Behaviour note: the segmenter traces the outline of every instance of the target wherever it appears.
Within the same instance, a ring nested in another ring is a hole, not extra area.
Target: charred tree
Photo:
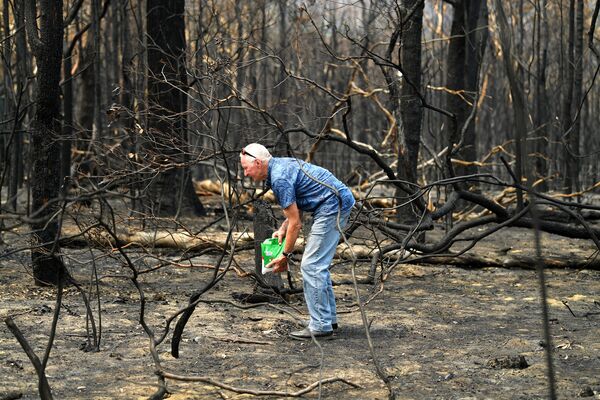
[[[92,66],[94,54],[93,43],[88,39],[85,44],[80,44],[80,50],[77,64],[81,70],[79,82],[80,90],[78,112],[79,110],[78,121],[79,129],[77,133],[77,143],[76,145],[78,154],[87,154],[91,148],[93,143],[94,107],[95,92],[94,71]]]
[[[289,56],[288,20],[288,11],[293,9],[293,0],[280,0],[278,3],[278,9],[279,15],[278,19],[279,25],[279,57],[284,64],[293,58]],[[283,126],[286,126],[288,119],[287,114],[288,110],[286,106],[288,93],[290,87],[286,79],[287,75],[285,69],[282,64],[279,69],[277,88],[277,100],[276,115]],[[288,136],[283,134],[278,136],[275,147],[276,154],[285,155],[292,155],[290,143]]]
[[[31,131],[32,141],[32,180],[31,184],[32,200],[32,248],[31,253],[35,283],[39,285],[57,284],[64,271],[64,266],[57,255],[59,234],[56,216],[59,206],[57,201],[59,194],[60,156],[60,135],[61,131],[60,112],[60,86],[63,32],[63,0],[42,1],[37,7],[36,1],[25,1],[27,38],[37,63],[37,81],[34,118]],[[37,14],[38,7],[40,25],[38,35]]]
[[[548,61],[548,22],[546,10],[547,0],[542,0],[542,4],[538,3],[541,14],[537,19],[537,28],[535,31],[536,45],[535,49],[536,55],[536,73],[537,77],[535,89],[534,120],[538,138],[535,142],[535,155],[533,169],[533,177],[536,181],[541,180],[539,185],[536,186],[539,191],[546,191],[549,187],[544,179],[548,173],[548,166],[546,160],[548,156],[549,130],[548,122],[550,118],[547,105],[549,104],[546,82]]]
[[[202,215],[205,211],[192,186],[188,155],[190,151],[188,140],[186,118],[187,104],[186,56],[185,23],[184,18],[185,0],[147,0],[147,22],[148,44],[147,48],[148,70],[148,130],[144,150],[156,173],[149,188],[150,214],[158,216],[176,216],[182,214]]]
[[[581,191],[581,183],[580,174],[581,170],[580,153],[581,123],[581,111],[579,107],[582,100],[583,74],[583,41],[584,31],[583,27],[584,21],[584,0],[578,0],[575,11],[575,28],[573,62],[573,97],[572,112],[573,118],[572,127],[567,137],[568,149],[568,158],[570,167],[567,171],[567,190],[569,193]]]
[[[129,4],[129,0],[122,0],[118,3],[119,9],[121,26],[120,37],[121,44],[120,83],[121,90],[120,95],[120,104],[132,113],[134,108],[133,89],[133,80],[131,76],[133,67],[133,53],[131,43],[132,38],[129,25],[130,23],[127,8]],[[123,125],[124,129],[130,134],[133,129],[133,118],[127,118]],[[132,139],[127,145],[131,151],[135,151],[135,147]]]
[[[399,37],[400,46],[398,52],[398,57],[402,70],[402,76],[400,82],[390,89],[390,94],[393,98],[394,113],[399,122],[397,142],[398,163],[397,172],[398,177],[416,183],[417,179],[417,163],[420,144],[422,119],[423,113],[420,95],[421,77],[422,73],[421,68],[421,39],[424,2],[417,0],[404,0],[402,6],[408,13],[403,12],[399,14],[398,28],[397,33]],[[415,218],[410,206],[399,207],[397,216],[400,221],[407,222],[411,221]],[[403,203],[406,199],[405,194],[398,191],[399,202]]]
[[[4,133],[10,131],[9,122],[11,117],[14,101],[11,97],[12,86],[11,77],[12,73],[11,68],[11,49],[9,13],[9,5],[7,0],[3,0],[2,5],[2,19],[3,25],[1,35],[2,33],[2,57],[3,61],[2,66],[2,87],[0,91],[0,118],[2,118],[2,122],[0,122],[0,130],[2,130],[2,135],[0,135],[0,193],[4,183],[8,164],[7,159],[10,159],[10,141]],[[10,191],[8,200],[10,203]]]
[[[513,110],[515,123],[516,154],[515,171],[517,184],[520,184],[524,176],[529,176],[531,171],[527,167],[527,144],[526,140],[527,128],[527,105],[523,87],[523,83],[519,78],[512,60],[512,43],[511,30],[501,2],[496,0],[495,4],[497,13],[500,41],[503,54],[503,60],[506,73],[508,77],[513,106]],[[517,205],[518,209],[522,209],[524,205],[523,194],[521,189],[517,186]],[[528,185],[531,185],[531,179],[528,179]]]
[[[0,105],[0,109],[3,114],[2,133],[0,140],[2,144],[1,149],[0,161],[3,165],[1,182],[3,186],[8,182],[7,205],[13,210],[17,209],[17,196],[18,188],[22,186],[23,178],[23,144],[22,121],[26,114],[27,94],[27,82],[25,48],[25,35],[22,29],[17,29],[14,35],[10,33],[10,3],[6,0],[3,4],[3,39],[2,43],[3,63],[3,90],[2,95],[3,101]],[[23,5],[20,1],[13,5],[14,26],[23,26]],[[11,55],[16,52],[16,59]]]
[[[283,288],[283,283],[280,274],[271,273],[263,275],[262,270],[261,243],[266,239],[272,236],[275,219],[270,206],[267,202],[258,200],[254,203],[255,207],[254,220],[253,218],[255,249],[255,273],[258,278],[258,282],[263,286],[257,285],[255,289],[255,296],[260,297],[262,301],[273,296],[273,291],[264,289],[271,288],[278,292]]]
[[[418,0],[405,0],[404,5],[407,10],[416,7],[407,20],[401,39],[399,54],[400,63],[403,67],[406,80],[402,86],[401,93],[400,113],[402,124],[402,133],[399,139],[402,142],[400,146],[405,149],[403,154],[399,154],[399,157],[405,157],[407,169],[406,174],[410,182],[417,182],[417,177],[416,173],[421,133],[423,111],[420,98],[418,94],[421,88],[421,56],[422,52],[421,45],[421,38],[423,19],[423,10],[424,4]]]
[[[13,127],[14,135],[14,149],[12,153],[11,166],[11,172],[9,196],[13,201],[13,210],[17,208],[17,190],[23,186],[24,174],[24,145],[23,122],[28,112],[20,106],[29,103],[29,98],[27,81],[30,68],[28,60],[25,30],[21,29],[16,34],[16,43],[17,93],[17,105],[18,112],[15,113],[15,118]],[[15,2],[15,19],[17,26],[24,26],[24,4],[21,2]]]
[[[63,138],[61,145],[61,177],[63,180],[71,175],[71,156],[74,129],[73,128],[74,123],[73,118],[74,97],[73,78],[71,72],[73,66],[72,59],[72,48],[68,48],[63,60],[63,74],[64,78],[63,93],[63,117],[64,117],[62,130]]]
[[[447,109],[455,115],[458,131],[450,134],[462,133],[462,137],[454,138],[453,142],[461,144],[457,157],[468,162],[477,161],[477,139],[474,114],[470,119],[472,108],[476,109],[479,70],[487,42],[487,6],[485,1],[477,0],[460,0],[453,3],[454,9],[448,55],[447,87],[449,91],[447,98]],[[457,175],[476,174],[478,168],[471,164],[464,167],[457,167]]]
[[[573,129],[572,124],[573,92],[575,75],[574,56],[575,28],[575,4],[576,0],[569,0],[567,54],[563,62],[565,79],[562,80],[562,91],[563,95],[562,102],[562,117],[561,119],[563,134],[567,139],[564,143],[564,158],[565,162],[564,189],[567,193],[572,193],[575,181],[574,174],[579,174],[576,170],[576,161],[572,154],[574,150],[570,148],[571,141],[573,137],[571,130]]]

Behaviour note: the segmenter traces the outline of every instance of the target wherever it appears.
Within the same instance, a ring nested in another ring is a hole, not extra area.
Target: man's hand
[[[287,257],[280,255],[280,256],[273,260],[268,264],[264,267],[267,268],[273,268],[273,273],[280,273],[286,271],[287,271],[288,267]]]
[[[280,244],[281,244],[286,235],[286,231],[284,230],[278,229],[280,230],[275,231],[272,235],[273,238],[278,238],[279,245]]]

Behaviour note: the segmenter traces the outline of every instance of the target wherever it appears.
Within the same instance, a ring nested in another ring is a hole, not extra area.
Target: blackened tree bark
[[[31,67],[27,50],[26,37],[25,30],[21,29],[16,34],[16,51],[17,73],[17,93],[21,98],[21,104],[28,104],[30,100],[27,82],[29,78]],[[11,178],[11,193],[17,194],[17,189],[23,187],[24,175],[24,137],[22,127],[22,122],[28,113],[24,109],[19,115],[14,125],[15,135],[14,145],[15,145],[13,162],[11,168],[14,174]],[[21,2],[15,2],[15,17],[17,26],[24,26],[24,4]]]
[[[288,55],[289,48],[288,28],[287,19],[288,11],[292,9],[295,4],[294,0],[280,0],[278,3],[279,19],[279,56],[282,62],[287,64],[292,58]],[[276,109],[276,115],[284,127],[287,123],[287,112],[289,112],[287,106],[287,99],[290,89],[289,83],[286,80],[286,73],[280,65],[277,87],[278,87],[278,101]],[[281,134],[276,141],[275,151],[277,155],[292,155],[289,138]],[[291,68],[290,64],[287,68]]]
[[[274,229],[274,225],[275,220],[270,206],[267,202],[259,200],[255,204],[254,222],[255,260],[255,273],[261,283],[278,291],[283,290],[283,282],[280,274],[271,273],[263,275],[262,272],[262,266],[261,243],[266,239],[271,237]],[[270,293],[265,293],[264,288],[257,286],[255,289],[255,294],[262,294],[267,295]]]
[[[465,48],[465,6],[465,0],[460,0],[453,3],[453,15],[449,45],[447,64],[447,81],[446,86],[450,92],[447,96],[446,105],[448,111],[455,115],[456,119],[457,129],[448,133],[451,135],[457,135],[451,139],[451,143],[459,143],[460,138],[458,136],[466,117],[467,109],[467,105],[461,96],[464,96],[464,86]]]
[[[94,99],[93,103],[94,107],[94,139],[102,141],[103,135],[103,122],[101,109],[102,107],[102,93],[101,76],[100,71],[102,67],[101,48],[100,17],[100,9],[99,0],[91,0],[92,12],[92,21],[91,28],[94,52],[93,53],[92,64],[94,88]]]
[[[31,184],[33,216],[35,220],[32,224],[32,260],[35,283],[39,285],[54,284],[58,283],[59,276],[65,276],[60,271],[65,267],[55,255],[58,247],[55,243],[59,234],[57,221],[54,217],[59,207],[58,203],[60,167],[60,147],[59,136],[61,131],[60,114],[60,83],[63,31],[63,0],[51,0],[41,1],[38,8],[35,0],[25,1],[27,37],[37,64],[36,108],[32,128],[32,180]],[[39,34],[35,15],[39,7]]]
[[[133,53],[131,44],[132,38],[129,25],[130,19],[127,10],[129,4],[129,0],[120,0],[118,4],[120,14],[121,30],[121,48],[120,79],[121,85],[120,102],[126,109],[133,113],[134,101],[132,93],[133,89],[133,81],[131,77],[133,65]],[[133,118],[127,118],[123,125],[126,131],[131,134],[134,124]],[[135,151],[134,135],[130,135],[131,140],[126,144],[130,151]]]
[[[540,10],[541,14],[537,19],[538,23],[535,42],[537,78],[535,89],[535,95],[534,122],[539,138],[535,142],[535,149],[536,155],[534,161],[534,179],[538,180],[545,177],[548,173],[548,168],[546,160],[548,152],[549,134],[549,116],[548,105],[549,103],[546,82],[548,59],[548,23],[546,10],[547,0],[543,0],[540,5],[539,0],[536,9]],[[545,180],[535,187],[540,191],[545,191],[549,188]]]
[[[71,160],[73,128],[73,108],[74,104],[73,100],[74,96],[73,79],[71,72],[72,68],[72,51],[66,51],[63,62],[63,74],[64,78],[63,93],[63,112],[64,118],[62,130],[63,135],[63,139],[61,143],[61,176],[63,179],[71,175]]]
[[[511,30],[507,18],[500,0],[496,0],[495,3],[497,13],[498,29],[500,39],[500,43],[503,54],[502,56],[509,83],[514,115],[516,132],[515,136],[516,142],[516,152],[515,173],[519,184],[524,176],[528,176],[528,186],[532,183],[530,176],[531,172],[527,165],[527,159],[524,155],[528,154],[526,138],[527,130],[527,104],[523,87],[523,82],[519,79],[514,65],[512,59],[512,45]],[[517,208],[522,209],[524,205],[523,194],[521,189],[517,187]]]
[[[393,63],[393,56],[396,45],[400,41],[400,47],[398,51],[398,63],[401,68],[381,67],[389,92],[389,101],[393,116],[397,122],[390,138],[398,155],[397,178],[415,182],[417,178],[416,169],[420,141],[422,114],[421,104],[418,94],[420,89],[421,71],[421,41],[423,6],[423,0],[404,0],[401,4],[397,4],[389,10],[390,15],[395,15],[394,26],[384,58]],[[399,207],[396,216],[399,221],[408,222],[414,220],[414,215],[410,207]],[[404,203],[407,199],[407,194],[412,194],[398,188],[396,194],[399,203]],[[387,146],[389,138],[383,141],[383,146]]]
[[[2,129],[3,133],[0,139],[0,159],[3,167],[2,172],[1,185],[5,184],[8,176],[8,187],[7,206],[13,210],[17,210],[17,192],[23,181],[23,145],[22,122],[27,110],[24,105],[28,103],[27,90],[26,57],[25,35],[23,29],[17,29],[13,36],[10,32],[11,21],[10,14],[10,1],[3,1],[3,13],[2,17],[3,29],[2,51],[3,55],[3,103],[0,107],[3,111],[2,119],[3,123]],[[13,5],[14,26],[23,26],[23,5],[20,1]],[[16,47],[16,59],[11,55]],[[16,64],[16,78],[13,70]]]
[[[407,21],[402,33],[399,59],[404,71],[405,81],[401,89],[401,106],[402,133],[400,138],[401,146],[405,148],[405,154],[399,154],[400,158],[405,158],[406,176],[412,182],[417,182],[417,165],[421,134],[422,117],[423,111],[420,98],[418,94],[421,86],[421,38],[423,19],[423,2],[419,0],[404,0],[405,9],[412,10],[417,4],[417,7]]]
[[[189,148],[187,135],[186,116],[187,103],[186,90],[185,54],[186,46],[184,12],[185,0],[147,0],[148,66],[149,71],[148,82],[148,137],[144,147],[149,159],[158,172],[149,188],[150,212],[158,216],[176,216],[182,214],[204,215],[204,209],[195,193],[191,180],[190,169],[187,165]]]
[[[8,122],[13,114],[12,110],[14,102],[11,95],[11,89],[12,85],[11,78],[11,50],[10,27],[10,17],[8,0],[3,0],[2,5],[2,43],[1,41],[3,62],[2,65],[2,88],[0,88],[0,118],[3,120],[0,123],[0,129],[3,131],[9,131],[10,127]],[[5,183],[6,167],[9,163],[5,159],[5,154],[9,160],[10,158],[9,152],[10,148],[10,139],[7,140],[6,135],[2,134],[0,137],[0,192]],[[9,190],[9,199],[11,194]]]
[[[80,43],[82,37],[96,22],[96,14],[94,20],[86,25],[74,35],[71,42],[66,41],[63,59],[63,84],[62,88],[63,96],[63,136],[61,144],[61,179],[71,176],[72,157],[71,157],[74,135],[74,105],[75,90],[73,83],[74,78],[71,72],[73,65],[72,57],[76,45]],[[76,145],[81,150],[88,150],[93,142],[90,133],[93,129],[93,115],[99,113],[98,107],[94,106],[94,99],[98,97],[95,89],[101,87],[96,84],[97,80],[94,68],[83,66],[82,87],[84,91],[82,96],[81,119],[82,125],[85,127],[80,137],[82,141]],[[66,39],[69,37],[68,28],[72,21],[77,19],[83,2],[79,1],[70,11],[65,21]],[[95,63],[96,56],[92,48],[87,45],[84,59],[81,55],[85,52],[80,52],[80,61]],[[110,0],[105,0],[102,13],[98,17],[98,22],[106,13]]]
[[[575,12],[575,29],[573,62],[574,66],[573,85],[573,110],[572,114],[574,117],[573,126],[567,140],[569,152],[569,162],[570,168],[567,173],[569,174],[567,189],[569,193],[581,191],[580,175],[581,165],[579,155],[581,154],[580,149],[581,127],[581,115],[577,114],[580,103],[582,99],[583,75],[583,43],[584,31],[583,27],[584,21],[584,0],[578,0]]]
[[[77,134],[77,142],[76,146],[79,151],[83,152],[88,151],[91,147],[93,138],[94,108],[95,91],[94,73],[94,69],[90,66],[93,61],[94,54],[93,41],[89,40],[80,48],[78,64],[84,68],[80,75],[79,84],[80,90],[78,124],[80,129]]]
[[[571,129],[574,79],[575,72],[574,63],[575,22],[575,0],[570,0],[569,4],[567,50],[567,54],[563,63],[565,71],[564,73],[566,77],[562,82],[562,91],[563,95],[562,108],[562,116],[561,121],[564,134]],[[567,138],[567,145],[564,150],[565,167],[564,188],[567,193],[571,193],[573,188],[573,175],[579,171],[575,171],[575,160],[568,145],[569,141]]]
[[[461,0],[453,2],[454,10],[448,56],[447,88],[451,91],[447,96],[447,109],[456,116],[458,132],[450,132],[454,134],[464,132],[463,138],[453,138],[452,142],[462,144],[457,156],[466,161],[475,161],[477,157],[477,137],[475,128],[474,117],[470,120],[469,124],[465,127],[471,113],[471,108],[476,107],[479,69],[486,46],[488,34],[487,27],[487,6],[485,1],[479,0]],[[458,175],[477,173],[477,168],[473,165],[465,167],[458,167],[456,171]]]

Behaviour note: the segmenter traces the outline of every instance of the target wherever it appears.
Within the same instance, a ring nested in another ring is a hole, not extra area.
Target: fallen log
[[[115,248],[117,244],[123,247],[136,246],[150,248],[167,248],[185,250],[200,250],[212,247],[223,248],[227,237],[227,232],[214,232],[195,235],[185,232],[157,231],[117,232],[118,244],[108,233],[93,229],[82,233],[77,227],[63,227],[61,246],[67,247],[72,246],[78,247],[86,246]],[[535,260],[533,253],[503,254],[487,250],[472,249],[469,253],[455,256],[450,254],[425,256],[415,255],[407,256],[403,263],[411,263],[441,265],[451,265],[468,268],[498,267],[503,268],[535,268]],[[543,257],[544,264],[550,268],[567,268],[600,270],[600,258],[589,258],[589,254],[582,252],[562,255],[547,255]],[[370,259],[379,252],[376,247],[359,244],[351,244],[341,243],[336,249],[336,257],[343,260],[362,259]],[[233,237],[239,244],[253,244],[254,237],[253,232],[234,232]],[[304,246],[304,239],[299,239],[296,244],[294,253],[302,253]],[[397,250],[386,254],[385,258],[396,258],[400,254]]]
[[[208,179],[193,182],[197,196],[205,196],[216,195],[223,196],[226,200],[230,201],[234,204],[240,204],[248,201],[252,198],[249,193],[244,191],[240,193],[236,190],[232,190],[231,186],[226,182],[222,184],[218,181]],[[363,188],[351,188],[353,194],[355,199],[368,203],[371,207],[386,208],[390,208],[394,206],[394,200],[389,198],[366,198]],[[273,191],[267,190],[261,198],[275,205],[276,201]],[[256,196],[260,196],[262,193],[262,189],[256,189]]]
[[[537,261],[534,256],[522,255],[510,255],[502,257],[491,257],[481,254],[467,254],[459,256],[432,256],[425,259],[414,260],[415,258],[408,258],[407,263],[415,262],[419,264],[448,265],[470,268],[484,268],[488,267],[509,268],[535,269],[537,265]],[[543,257],[542,261],[547,268],[564,269],[581,269],[600,270],[600,260],[596,258],[592,259],[585,257],[574,257],[566,255],[563,257],[553,256]]]
[[[99,228],[93,228],[81,231],[79,228],[71,226],[64,226],[62,230],[61,246],[70,247],[93,246],[104,248],[108,247],[113,248],[117,246],[126,247],[133,246],[157,248],[169,248],[185,250],[200,250],[212,247],[222,248],[225,244],[227,236],[227,232],[216,232],[202,233],[194,235],[188,232],[163,230],[159,231],[150,231],[116,232],[117,241],[105,231]],[[252,233],[244,232],[237,232],[233,234],[233,239],[239,242],[246,243],[250,243],[254,240]]]

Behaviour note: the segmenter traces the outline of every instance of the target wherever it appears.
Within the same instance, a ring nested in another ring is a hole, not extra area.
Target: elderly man
[[[255,181],[266,181],[267,188],[271,188],[283,210],[285,220],[273,236],[279,238],[280,244],[286,238],[283,254],[271,262],[268,266],[273,268],[273,272],[282,272],[287,270],[287,264],[293,250],[301,228],[301,211],[311,212],[313,216],[313,223],[301,262],[304,296],[310,316],[309,324],[305,329],[291,332],[290,338],[304,340],[314,337],[330,337],[337,326],[336,304],[329,269],[340,235],[339,229],[344,227],[355,202],[351,191],[330,172],[324,168],[292,158],[283,158],[273,157],[263,145],[252,143],[243,148],[240,157],[244,173]]]

